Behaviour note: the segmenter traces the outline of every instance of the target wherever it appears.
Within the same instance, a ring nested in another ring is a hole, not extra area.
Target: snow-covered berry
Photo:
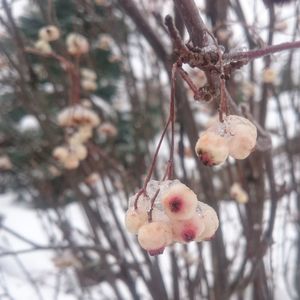
[[[161,197],[161,202],[164,208],[165,213],[167,214],[170,219],[175,220],[185,220],[190,218],[195,212],[197,205],[197,197],[195,193],[189,188],[185,185],[181,183],[177,183],[169,188],[165,192]]]
[[[229,144],[229,155],[237,159],[244,159],[250,155],[254,148],[256,144],[257,134],[257,130],[254,124],[245,118],[235,115],[231,115],[226,118],[229,124],[228,130],[230,135],[228,146]]]
[[[199,214],[204,224],[204,231],[199,235],[198,235],[196,240],[199,241],[206,240],[210,240],[214,235],[219,226],[219,220],[217,215],[214,209],[210,206],[204,203],[200,202],[199,205],[200,209],[200,213]]]
[[[195,212],[194,213],[194,214],[190,219],[181,221],[176,221],[172,222],[172,227],[174,238],[176,241],[184,243],[184,242],[188,242],[196,240],[199,236],[201,236],[205,229],[205,223],[202,217]]]
[[[173,238],[172,229],[169,223],[161,222],[153,222],[142,225],[139,229],[138,232],[138,239],[139,243],[143,249],[147,250],[150,255],[155,255],[162,254],[166,246],[173,242]]]
[[[130,207],[127,211],[125,215],[125,224],[126,228],[130,233],[137,234],[139,228],[147,222],[148,218],[147,212],[144,210],[139,209],[135,209],[132,207]]]

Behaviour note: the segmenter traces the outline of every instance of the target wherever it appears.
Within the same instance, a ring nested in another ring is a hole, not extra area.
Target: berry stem
[[[231,53],[227,53],[223,55],[223,59],[226,60],[244,60],[244,59],[248,60],[252,60],[261,57],[265,56],[285,50],[300,48],[300,41],[294,41],[296,42],[292,42],[280,43],[282,44],[268,46],[262,49],[251,50],[247,51],[237,52]]]
[[[175,131],[174,127],[175,123],[175,85],[176,77],[177,65],[176,63],[172,65],[171,78],[171,86],[170,105],[170,110],[171,130],[171,142],[170,155],[169,162],[168,175],[168,179],[171,179],[173,175],[173,169],[174,155]]]
[[[142,188],[138,193],[135,200],[134,204],[134,208],[137,209],[138,201],[139,198],[143,193],[145,196],[146,192],[147,186],[150,180],[154,170],[154,168],[156,164],[158,154],[163,140],[168,128],[170,123],[171,123],[171,117],[170,115],[163,131],[159,141],[158,145],[156,149],[151,163],[150,168],[147,175]]]
[[[150,208],[148,212],[148,222],[152,222],[152,214],[154,206],[155,201],[160,191],[160,189],[158,189],[154,195],[151,200],[151,204]]]

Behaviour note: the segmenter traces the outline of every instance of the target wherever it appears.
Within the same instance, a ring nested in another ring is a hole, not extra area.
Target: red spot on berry
[[[162,247],[158,249],[148,250],[148,254],[151,256],[155,256],[158,255],[163,254],[163,253],[165,249],[165,247]]]
[[[203,153],[200,155],[200,159],[204,165],[209,166],[215,165],[214,164],[211,160],[211,159],[207,153]]]
[[[196,235],[196,233],[194,229],[188,228],[190,229],[185,229],[182,233],[182,237],[184,241],[189,242],[195,239]]]
[[[181,198],[177,197],[175,197],[170,200],[170,210],[175,213],[180,211],[182,207],[183,203]]]

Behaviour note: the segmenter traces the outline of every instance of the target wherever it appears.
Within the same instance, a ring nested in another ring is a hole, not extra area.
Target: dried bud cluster
[[[133,206],[137,195],[132,196],[129,201],[129,207],[126,213],[125,220],[125,224],[128,231],[137,235],[139,243],[143,249],[147,250],[150,255],[157,255],[162,253],[166,247],[174,242],[185,243],[192,241],[201,241],[211,239],[215,233],[219,225],[219,221],[217,215],[212,207],[198,201],[196,194],[184,184],[177,180],[169,181],[160,182],[156,181],[150,181],[148,185],[146,193],[141,195],[138,201],[137,209]],[[158,190],[159,190],[152,212],[152,221],[149,223],[149,211],[151,207],[151,200]]]
[[[212,166],[223,163],[229,155],[236,159],[244,159],[250,155],[256,144],[257,134],[257,130],[253,123],[242,117],[235,115],[229,115],[221,122],[217,121],[201,134],[195,146],[195,150],[200,159],[205,165]]]

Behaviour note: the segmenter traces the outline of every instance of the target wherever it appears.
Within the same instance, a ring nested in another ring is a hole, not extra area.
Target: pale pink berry
[[[88,40],[83,36],[77,33],[70,33],[67,37],[66,42],[68,50],[68,52],[72,55],[80,55],[88,52],[90,47],[89,44]]]
[[[9,157],[6,155],[1,155],[0,158],[0,169],[1,171],[6,170],[4,171],[11,170],[13,166],[11,161]]]
[[[83,79],[92,81],[96,81],[97,79],[97,75],[95,71],[91,69],[87,68],[82,68],[80,71],[80,73]]]
[[[57,27],[53,25],[48,25],[50,26],[42,27],[39,31],[39,38],[44,41],[49,42],[57,40],[60,36],[60,32],[58,28]]]
[[[52,153],[53,157],[58,160],[61,161],[63,161],[68,157],[69,153],[68,148],[67,148],[63,146],[59,146],[55,148],[54,149]]]
[[[178,183],[168,188],[161,198],[161,202],[164,208],[166,214],[170,219],[175,220],[185,220],[190,218],[195,212],[197,205],[198,200],[196,194],[189,188],[185,185],[181,183]]]
[[[97,88],[97,83],[95,81],[88,79],[85,79],[81,80],[81,85],[84,90],[88,92],[94,92]]]
[[[205,224],[202,217],[200,216],[195,212],[191,219],[186,220],[182,221],[174,221],[172,224],[174,239],[179,242],[188,242],[196,240],[203,232],[205,229]]]
[[[203,232],[199,235],[198,235],[196,240],[199,241],[206,240],[210,240],[214,235],[216,231],[219,226],[219,220],[217,215],[214,209],[208,205],[200,202],[199,205],[201,210],[199,214],[199,216],[204,224],[204,228]]]
[[[138,239],[139,243],[143,249],[147,250],[150,255],[157,255],[163,253],[165,247],[172,243],[173,240],[172,229],[169,223],[161,222],[153,222],[142,225],[138,231]]]
[[[227,117],[228,125],[228,129],[230,136],[228,146],[229,144],[229,154],[236,159],[244,159],[250,155],[254,148],[256,144],[257,134],[257,130],[254,124],[248,120],[244,118],[239,116],[232,115]]]
[[[70,170],[77,169],[79,166],[80,162],[74,155],[70,155],[70,156],[63,161],[62,161],[64,168]]]
[[[147,222],[148,218],[147,212],[139,209],[135,209],[132,207],[128,209],[125,215],[125,224],[126,228],[130,233],[137,234],[139,228]]]
[[[38,40],[34,45],[34,47],[42,53],[44,54],[48,54],[52,53],[52,49],[50,45],[47,41],[42,40]]]
[[[236,182],[231,186],[230,191],[230,196],[239,203],[244,204],[248,202],[249,198],[247,193],[242,187],[239,183]]]
[[[201,134],[196,144],[195,149],[196,153],[201,161],[202,161],[204,165],[212,166],[220,164],[224,162],[227,158],[229,154],[229,150],[228,143],[227,139],[223,137],[212,131],[206,131]]]

